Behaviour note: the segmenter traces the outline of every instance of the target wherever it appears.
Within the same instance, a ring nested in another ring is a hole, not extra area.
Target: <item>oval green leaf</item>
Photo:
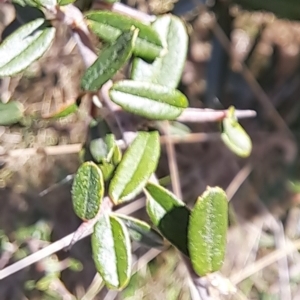
[[[252,150],[252,144],[251,139],[239,123],[235,115],[235,111],[234,107],[230,107],[228,111],[227,115],[222,122],[221,131],[221,137],[226,146],[232,151],[236,154],[242,157],[248,157]]]
[[[226,238],[228,223],[228,202],[225,192],[220,188],[216,187],[212,188],[208,187],[201,197],[199,197],[191,213],[188,231],[188,244],[190,256],[193,268],[199,276],[204,276],[209,273],[219,270],[223,263],[226,245]]]
[[[104,49],[94,64],[87,69],[81,81],[81,87],[85,90],[92,91],[96,91],[100,89],[103,84],[113,77],[120,68],[124,65],[131,55],[134,44],[138,33],[137,29],[126,31],[120,35],[114,43]]]
[[[37,19],[29,23],[25,24],[4,40],[0,46],[0,77],[11,76],[24,70],[36,60],[41,57],[50,46],[55,36],[55,28],[50,26],[48,22],[43,19]]]
[[[133,199],[137,194],[141,192],[146,183],[152,174],[156,169],[160,154],[160,146],[159,135],[157,131],[151,132],[138,132],[137,136],[125,153],[123,158],[117,168],[109,186],[109,195],[115,204]]]
[[[134,46],[134,54],[142,57],[148,60],[152,60],[163,53],[163,46],[162,41],[156,31],[150,26],[144,24],[139,21],[129,17],[112,12],[108,11],[93,11],[86,14],[88,25],[93,32],[98,36],[105,41],[109,42],[113,42],[120,36],[122,32],[127,31],[133,26],[139,29],[138,37]]]
[[[6,126],[14,124],[20,121],[24,115],[24,109],[23,105],[19,102],[15,101],[11,101],[5,104],[0,101],[0,125],[2,126]]]
[[[123,215],[117,214],[114,215],[118,218],[125,224],[129,231],[130,236],[133,240],[145,245],[145,246],[149,247],[153,247],[160,248],[164,245],[164,242],[163,237],[148,224],[147,223],[135,218]]]
[[[188,105],[188,100],[181,92],[175,89],[160,85],[146,82],[141,82],[130,80],[124,80],[116,83],[112,86],[109,92],[112,101],[121,106],[124,110],[150,119],[161,120],[173,120],[177,118]]]
[[[95,225],[91,240],[92,240],[92,247],[93,257],[97,270],[109,288],[118,290],[124,288],[129,282],[131,270],[131,246],[129,234],[125,225],[117,218],[113,216],[103,215]]]
[[[131,78],[137,81],[144,81],[163,85],[172,88],[176,88],[180,80],[185,62],[187,53],[188,43],[188,35],[183,21],[173,15],[165,15],[160,17],[154,22],[152,26],[160,36],[162,40],[165,40],[167,45],[168,51],[164,56],[156,58],[152,63],[139,58],[135,58],[133,64]]]
[[[104,187],[103,176],[101,170],[92,162],[86,162],[81,165],[76,174],[74,180],[72,188],[72,196],[73,206],[74,210],[78,217],[84,220],[88,220],[92,219],[96,216],[100,209],[100,205],[102,201],[104,191]]]
[[[154,225],[158,228],[162,235],[168,240],[177,248],[186,255],[188,256],[187,239],[189,218],[190,213],[189,210],[181,200],[179,199],[172,193],[166,189],[158,185],[152,183],[148,183],[144,189],[147,197],[146,209],[149,216]]]

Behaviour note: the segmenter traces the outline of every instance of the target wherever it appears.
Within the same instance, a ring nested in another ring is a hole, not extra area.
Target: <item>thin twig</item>
[[[241,73],[250,86],[266,113],[270,118],[275,126],[279,129],[285,130],[287,132],[291,135],[291,132],[287,125],[281,116],[275,108],[267,95],[262,88],[258,83],[255,78],[251,72],[244,63],[240,63],[241,67]],[[231,43],[230,41],[218,23],[216,23],[212,30],[214,34],[221,44],[227,53],[230,55],[231,51]]]
[[[232,283],[236,285],[237,284],[249,277],[265,268],[270,265],[276,262],[282,258],[293,253],[294,252],[298,251],[300,248],[300,240],[297,240],[288,245],[283,249],[278,249],[269,254],[252,264],[245,268],[240,272],[237,274],[232,275],[230,279]]]
[[[174,194],[180,199],[182,199],[182,195],[180,181],[177,162],[176,158],[176,154],[174,146],[170,137],[170,126],[169,121],[164,121],[165,128],[163,128],[166,138],[166,148],[168,161],[170,172],[171,181]]]
[[[206,109],[190,108],[186,108],[182,113],[177,119],[177,121],[184,122],[191,122],[200,123],[213,122],[220,121],[226,117],[228,110],[218,110]],[[235,114],[238,119],[248,118],[251,118],[256,116],[256,112],[252,110],[237,110],[236,109]]]
[[[1,280],[29,266],[65,248],[69,246],[76,232],[75,230],[74,232],[49,245],[42,249],[41,249],[34,253],[16,262],[2,270],[0,270],[0,280]],[[117,210],[115,210],[119,213],[125,213],[129,215],[144,206],[144,202],[138,201],[138,203],[131,203]],[[77,241],[78,241],[88,236],[92,233],[92,229],[83,233]]]

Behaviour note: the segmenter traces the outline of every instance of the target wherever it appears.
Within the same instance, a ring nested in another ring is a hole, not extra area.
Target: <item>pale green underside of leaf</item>
[[[146,82],[139,82],[131,80],[125,80],[115,83],[111,88],[109,93],[112,101],[121,106],[125,110],[130,112],[150,119],[161,120],[172,120],[177,118],[188,105],[187,98],[178,90],[159,85]]]
[[[4,40],[0,47],[0,75],[1,77],[13,75],[22,71],[28,67],[32,63],[43,55],[50,46],[55,36],[55,27],[46,27],[45,19],[37,19],[24,25]]]
[[[108,287],[111,289],[120,289],[126,286],[129,281],[131,266],[131,247],[129,234],[125,225],[114,216],[103,215],[96,224],[92,236],[92,245],[93,257],[97,270],[100,274]]]
[[[115,174],[110,183],[109,190],[109,194],[112,200],[116,203],[133,199],[139,192],[141,192],[148,179],[155,170],[157,165],[160,153],[160,145],[158,132],[139,132],[136,138],[126,151],[123,158],[117,168]]]
[[[208,187],[201,197],[199,197],[191,213],[188,231],[188,242],[189,252],[193,267],[198,275],[203,276],[209,273],[219,270],[222,266],[225,254],[227,229],[228,225],[228,206],[227,197],[224,191],[220,188],[216,187],[212,188]]]
[[[176,88],[180,80],[185,62],[187,53],[188,43],[188,35],[184,23],[178,18],[172,15],[165,15],[160,17],[154,22],[152,26],[160,36],[162,40],[165,40],[167,45],[168,51],[164,56],[156,58],[152,63],[139,58],[134,59],[132,70],[131,78],[138,81],[145,81],[160,84],[172,88]]]
[[[242,157],[248,157],[250,154],[252,150],[252,143],[250,138],[243,128],[242,127],[237,121],[229,119],[227,119],[227,118],[223,120],[223,131],[221,135],[221,137],[226,146],[232,151],[236,154]]]

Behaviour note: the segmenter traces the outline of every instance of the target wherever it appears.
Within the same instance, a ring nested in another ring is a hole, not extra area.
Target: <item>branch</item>
[[[190,108],[186,108],[182,113],[177,119],[177,121],[186,122],[194,122],[198,123],[213,122],[219,121],[225,118],[227,114],[228,110],[218,110],[206,109]],[[251,118],[256,116],[256,112],[252,110],[235,110],[236,117],[239,119],[247,118]]]
[[[55,253],[68,247],[70,244],[77,230],[72,233],[59,240],[32,254],[22,259],[0,271],[0,280],[1,280],[29,266]],[[129,215],[143,207],[144,207],[144,201],[140,201],[136,201],[131,203],[115,211],[121,213],[127,214]],[[77,242],[78,241],[88,236],[92,233],[92,229],[87,230],[78,238]]]

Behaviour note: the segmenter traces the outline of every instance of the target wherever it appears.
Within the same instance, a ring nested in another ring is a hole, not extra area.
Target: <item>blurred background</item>
[[[207,185],[223,187],[230,199],[230,225],[225,263],[219,275],[218,285],[212,287],[213,299],[300,299],[300,180],[298,147],[300,140],[300,22],[300,4],[295,0],[240,1],[130,0],[121,2],[149,14],[173,13],[185,20],[190,39],[188,56],[179,88],[189,97],[190,107],[223,109],[233,105],[238,109],[255,109],[258,117],[240,121],[253,140],[253,152],[249,158],[241,159],[228,150],[220,138],[218,124],[173,124],[177,134],[184,135],[184,141],[176,144],[176,158],[184,201],[191,207]],[[81,223],[73,212],[70,191],[71,184],[70,175],[75,173],[79,165],[78,153],[64,154],[63,150],[47,156],[42,150],[33,155],[25,149],[34,147],[59,146],[83,142],[86,130],[85,115],[80,112],[57,121],[29,119],[18,125],[0,128],[0,268],[30,254],[76,230]],[[95,273],[89,237],[79,242],[68,252],[62,251],[1,281],[0,286],[0,299],[99,299],[103,300],[122,299],[130,300],[147,299],[187,300],[191,299],[191,287],[185,267],[176,251],[171,247],[164,251],[148,249],[134,243],[134,274],[128,287],[122,292],[108,291]],[[0,97],[3,102],[13,99],[23,103],[28,113],[40,112],[46,115],[78,96],[84,67],[79,54],[67,28],[59,25],[56,39],[48,52],[20,76],[0,81]],[[0,4],[0,32],[2,40],[36,11],[9,4]],[[168,187],[170,182],[167,152],[163,145],[161,159],[157,174]],[[127,207],[126,212],[147,220],[143,198]],[[77,1],[76,5],[82,9],[101,7],[96,1]],[[9,155],[2,155],[15,149],[22,149]]]

